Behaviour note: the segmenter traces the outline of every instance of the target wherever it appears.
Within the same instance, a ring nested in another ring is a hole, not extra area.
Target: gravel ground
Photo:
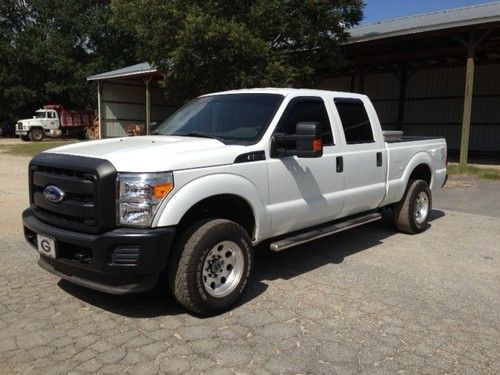
[[[452,180],[449,185],[435,196],[431,228],[421,235],[412,236],[396,233],[388,221],[383,220],[277,254],[260,251],[256,258],[257,274],[240,306],[223,315],[204,319],[188,314],[173,301],[164,283],[151,292],[129,296],[111,296],[72,285],[47,273],[36,265],[37,253],[23,242],[19,217],[21,210],[27,206],[26,174],[28,159],[0,154],[0,204],[2,215],[0,230],[0,373],[157,373],[313,373],[324,374],[341,373],[500,373],[499,327],[500,183],[474,180]]]

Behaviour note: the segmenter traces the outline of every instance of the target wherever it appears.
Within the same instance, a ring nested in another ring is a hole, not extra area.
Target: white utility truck
[[[268,246],[271,251],[279,251],[381,218],[381,208],[392,209],[396,229],[412,235],[426,230],[432,205],[432,192],[442,187],[447,179],[445,139],[400,137],[386,142],[373,103],[364,95],[341,92],[279,88],[229,91],[202,96],[186,104],[158,127],[155,135],[101,140],[63,146],[34,156],[29,166],[30,208],[23,212],[25,238],[40,252],[39,264],[47,270],[71,282],[108,293],[121,294],[144,291],[154,287],[161,272],[167,271],[171,290],[179,302],[189,310],[202,314],[218,313],[232,307],[243,292],[253,270],[253,248],[258,244]]]
[[[63,136],[79,138],[84,138],[86,132],[86,128],[92,125],[93,119],[93,112],[89,111],[70,111],[60,104],[49,104],[36,111],[32,119],[25,119],[17,121],[15,132],[23,141],[41,141],[45,137],[57,138]]]

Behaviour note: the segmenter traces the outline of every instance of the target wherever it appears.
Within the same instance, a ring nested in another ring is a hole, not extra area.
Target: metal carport
[[[461,163],[467,163],[469,150],[473,158],[498,160],[500,156],[500,1],[478,5],[411,16],[358,26],[351,30],[351,40],[343,47],[349,65],[341,73],[334,76],[326,75],[320,85],[321,88],[365,93],[372,99],[385,129],[399,129],[410,135],[445,136],[452,154],[460,154]]]
[[[152,122],[161,122],[171,114],[176,108],[166,102],[164,92],[157,82],[163,78],[149,63],[141,63],[135,65],[87,77],[87,81],[97,81],[98,87],[98,107],[99,129],[99,138],[126,136],[131,129],[140,129],[140,134],[149,134],[149,129]]]

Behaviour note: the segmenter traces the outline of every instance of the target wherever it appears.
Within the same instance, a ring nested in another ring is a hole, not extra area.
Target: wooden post
[[[97,81],[98,85],[98,130],[98,138],[101,139],[102,139],[102,123],[103,125],[101,109],[102,105],[101,96],[101,85],[99,80]],[[94,131],[95,132],[95,128]],[[94,134],[95,137],[95,133]]]
[[[474,45],[471,40],[469,43],[468,48],[465,88],[463,114],[461,138],[460,153],[460,165],[467,165],[468,161],[468,155],[469,141],[473,95],[474,73],[475,64],[474,59]]]
[[[150,95],[149,84],[151,80],[151,76],[148,76],[148,77],[144,79],[145,83],[145,115],[146,135],[150,134],[149,133],[150,125]]]

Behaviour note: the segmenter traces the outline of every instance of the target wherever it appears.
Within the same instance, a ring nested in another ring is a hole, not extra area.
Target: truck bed
[[[384,142],[393,144],[394,143],[399,143],[416,141],[429,140],[439,139],[441,137],[425,136],[403,136],[399,139],[389,138],[386,138]]]

